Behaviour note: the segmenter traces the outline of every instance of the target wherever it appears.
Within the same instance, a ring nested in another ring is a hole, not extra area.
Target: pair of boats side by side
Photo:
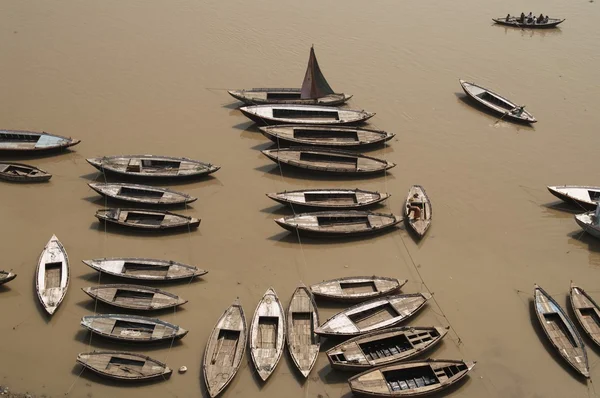
[[[597,206],[600,201],[600,187],[596,186],[585,186],[566,185],[562,186],[548,186],[547,189],[553,195],[566,203],[587,211],[583,213],[574,215],[575,222],[586,232],[595,237],[600,239],[600,226],[599,221],[595,214]]]

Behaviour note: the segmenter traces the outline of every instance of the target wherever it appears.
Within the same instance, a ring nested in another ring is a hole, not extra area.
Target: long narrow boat
[[[414,361],[390,365],[370,370],[351,377],[348,381],[353,394],[366,397],[413,397],[436,393],[456,383],[467,375],[477,362],[467,362],[460,360],[436,360],[430,359],[423,361]]]
[[[402,220],[393,214],[386,214],[363,211],[326,211],[324,212],[304,213],[284,217],[274,220],[278,225],[287,230],[309,236],[338,238],[342,237],[368,235],[390,230]]]
[[[250,329],[250,351],[252,359],[259,376],[265,382],[272,373],[280,360],[284,349],[286,330],[284,311],[277,295],[273,288],[269,288],[264,295],[256,308]]]
[[[424,236],[430,227],[432,220],[432,208],[430,200],[422,186],[418,185],[414,185],[410,189],[405,202],[404,211],[404,217],[405,223],[420,239]],[[420,210],[420,214],[417,219],[414,211],[411,211],[411,207],[415,207]]]
[[[580,214],[576,214],[574,217],[576,222],[584,231],[597,238],[600,239],[600,227],[599,220],[596,218],[595,211],[590,211],[592,212],[588,212]]]
[[[37,266],[35,283],[37,295],[42,305],[48,314],[52,316],[62,302],[66,294],[68,288],[70,277],[69,262],[66,250],[62,244],[54,234],[46,245],[40,255]]]
[[[422,353],[438,344],[447,335],[448,327],[413,327],[407,326],[387,329],[365,334],[345,341],[327,351],[327,355],[332,368],[350,371],[359,371],[400,361],[404,361]]]
[[[219,319],[210,336],[205,349],[203,361],[203,374],[207,389],[210,397],[215,397],[224,390],[231,381],[237,372],[244,358],[247,341],[247,333],[246,322],[243,309],[237,298],[233,303],[223,314]]]
[[[506,17],[502,17],[498,18],[492,18],[493,21],[499,25],[515,27],[523,29],[544,29],[555,28],[560,24],[566,20],[564,19],[548,18],[548,19],[538,23],[536,18],[533,18],[533,22],[520,22],[517,18],[513,17],[507,19]]]
[[[108,156],[86,159],[88,163],[104,173],[111,173],[119,175],[149,178],[184,178],[204,176],[216,172],[220,167],[210,164],[187,158],[150,155],[118,155],[116,156]]]
[[[173,371],[165,364],[142,354],[114,351],[98,352],[94,351],[89,353],[80,353],[77,357],[77,362],[84,367],[93,371],[104,377],[120,380],[136,381],[165,378],[169,377]]]
[[[165,206],[192,203],[198,199],[181,192],[174,191],[169,189],[144,185],[124,183],[90,183],[88,186],[101,195],[111,199],[145,205],[160,205]]]
[[[52,176],[51,174],[34,166],[20,163],[8,162],[0,162],[0,180],[4,180],[12,182],[21,182],[25,183],[40,182],[47,182]]]
[[[273,142],[284,145],[294,145],[317,146],[330,147],[343,149],[346,148],[359,148],[376,145],[382,145],[393,138],[395,134],[380,130],[367,129],[363,128],[339,126],[318,126],[296,125],[275,125],[273,126],[259,127],[263,134]]]
[[[552,297],[536,284],[534,287],[534,304],[536,314],[544,332],[550,341],[552,345],[571,367],[586,378],[590,378],[588,360],[587,355],[583,341],[579,333],[569,318],[564,311]]]
[[[600,346],[600,306],[581,288],[572,283],[571,282],[570,293],[570,300],[573,311],[577,320],[586,333],[597,346]]]
[[[594,210],[600,200],[600,187],[594,186],[577,186],[573,185],[571,186],[565,185],[563,186],[548,186],[547,189],[551,194],[565,202],[587,210]]]
[[[13,152],[18,153],[41,152],[64,149],[79,144],[80,140],[70,138],[44,132],[38,132],[14,130],[0,130],[0,152]]]
[[[240,110],[244,115],[256,123],[265,125],[282,124],[326,125],[341,125],[362,123],[375,115],[375,113],[364,111],[322,106],[298,105],[256,105],[241,107]]]
[[[11,281],[16,278],[17,274],[14,273],[10,271],[6,271],[0,270],[0,285],[2,285]]]
[[[101,259],[82,260],[83,263],[96,270],[102,272],[115,276],[132,279],[151,281],[166,281],[184,279],[189,279],[207,274],[207,271],[198,268],[193,266],[169,260],[138,258],[99,258]]]
[[[320,347],[320,338],[314,331],[319,325],[319,318],[317,306],[308,288],[302,284],[295,291],[289,304],[287,316],[287,334],[286,339],[289,352],[294,363],[303,376],[307,378],[315,364],[317,359]]]
[[[398,290],[409,281],[405,280],[400,280],[393,278],[374,276],[357,276],[353,277],[347,277],[328,280],[310,286],[311,293],[317,296],[338,301],[350,302],[353,301],[363,301],[377,298],[388,295]]]
[[[300,147],[296,148],[287,148],[263,150],[262,153],[278,165],[284,165],[301,169],[313,172],[322,172],[345,175],[364,175],[376,173],[380,173],[395,167],[395,164],[386,160],[353,152],[334,150],[322,148],[311,148]]]
[[[135,315],[117,314],[103,314],[105,315],[84,316],[81,321],[81,326],[98,335],[110,339],[130,343],[148,343],[164,341],[170,341],[183,338],[188,332],[188,331],[176,325],[158,319]]]
[[[146,311],[155,310],[160,310],[175,307],[187,303],[184,299],[172,293],[162,290],[154,288],[136,285],[118,284],[108,284],[82,288],[82,290],[92,298],[116,307],[134,310],[142,310]]]
[[[524,109],[524,106],[519,106],[502,96],[490,90],[473,83],[460,80],[459,81],[465,93],[479,104],[501,115],[501,119],[524,123],[535,123],[537,121],[533,115]]]
[[[412,294],[405,294],[390,296],[361,303],[346,309],[330,318],[315,331],[317,334],[327,336],[355,336],[385,328],[391,327],[404,321],[421,310],[432,296],[428,293],[416,293]]]
[[[311,189],[288,191],[266,194],[269,198],[282,204],[287,205],[293,208],[297,207],[313,209],[344,210],[355,210],[381,203],[391,196],[390,194],[358,189],[334,189]]]
[[[199,219],[166,211],[145,209],[110,208],[97,210],[95,216],[101,221],[123,226],[140,229],[153,230],[161,230],[187,227],[192,228],[197,228],[200,223]]]

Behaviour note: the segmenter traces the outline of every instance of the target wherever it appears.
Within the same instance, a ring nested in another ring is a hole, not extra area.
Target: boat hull
[[[529,23],[520,23],[513,19],[506,21],[505,18],[499,18],[495,19],[492,19],[495,23],[504,26],[508,26],[523,29],[550,29],[555,28],[565,20],[565,19],[552,20],[552,22],[538,24],[538,23],[533,24]]]
[[[548,186],[547,188],[550,193],[559,199],[569,204],[582,208],[586,210],[596,210],[597,202],[580,199],[560,191],[561,188],[566,189],[571,188],[584,189],[597,190],[600,194],[600,187],[591,187],[577,186],[579,187],[571,186],[573,187],[565,186]]]
[[[303,105],[334,106],[342,105],[349,100],[353,96],[341,93],[331,94],[324,97],[311,99],[304,99],[300,98],[301,92],[300,88],[252,88],[254,89],[234,90],[228,90],[228,93],[234,98],[248,105],[266,105],[270,104]]]
[[[22,154],[31,153],[44,153],[64,150],[80,143],[80,140],[70,138],[48,133],[16,130],[0,130],[0,153]]]

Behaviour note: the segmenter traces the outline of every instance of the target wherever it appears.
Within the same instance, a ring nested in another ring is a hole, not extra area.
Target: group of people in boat
[[[516,21],[516,22],[524,24],[543,24],[549,22],[549,16],[547,15],[540,14],[539,17],[535,17],[531,11],[527,16],[522,12],[519,18],[513,17],[509,14],[506,17],[506,22]]]

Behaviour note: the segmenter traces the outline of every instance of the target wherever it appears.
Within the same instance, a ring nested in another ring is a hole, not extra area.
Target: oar
[[[507,111],[505,111],[503,116],[497,120],[494,124],[495,125],[501,121],[502,121],[503,118],[508,115],[509,112]]]

